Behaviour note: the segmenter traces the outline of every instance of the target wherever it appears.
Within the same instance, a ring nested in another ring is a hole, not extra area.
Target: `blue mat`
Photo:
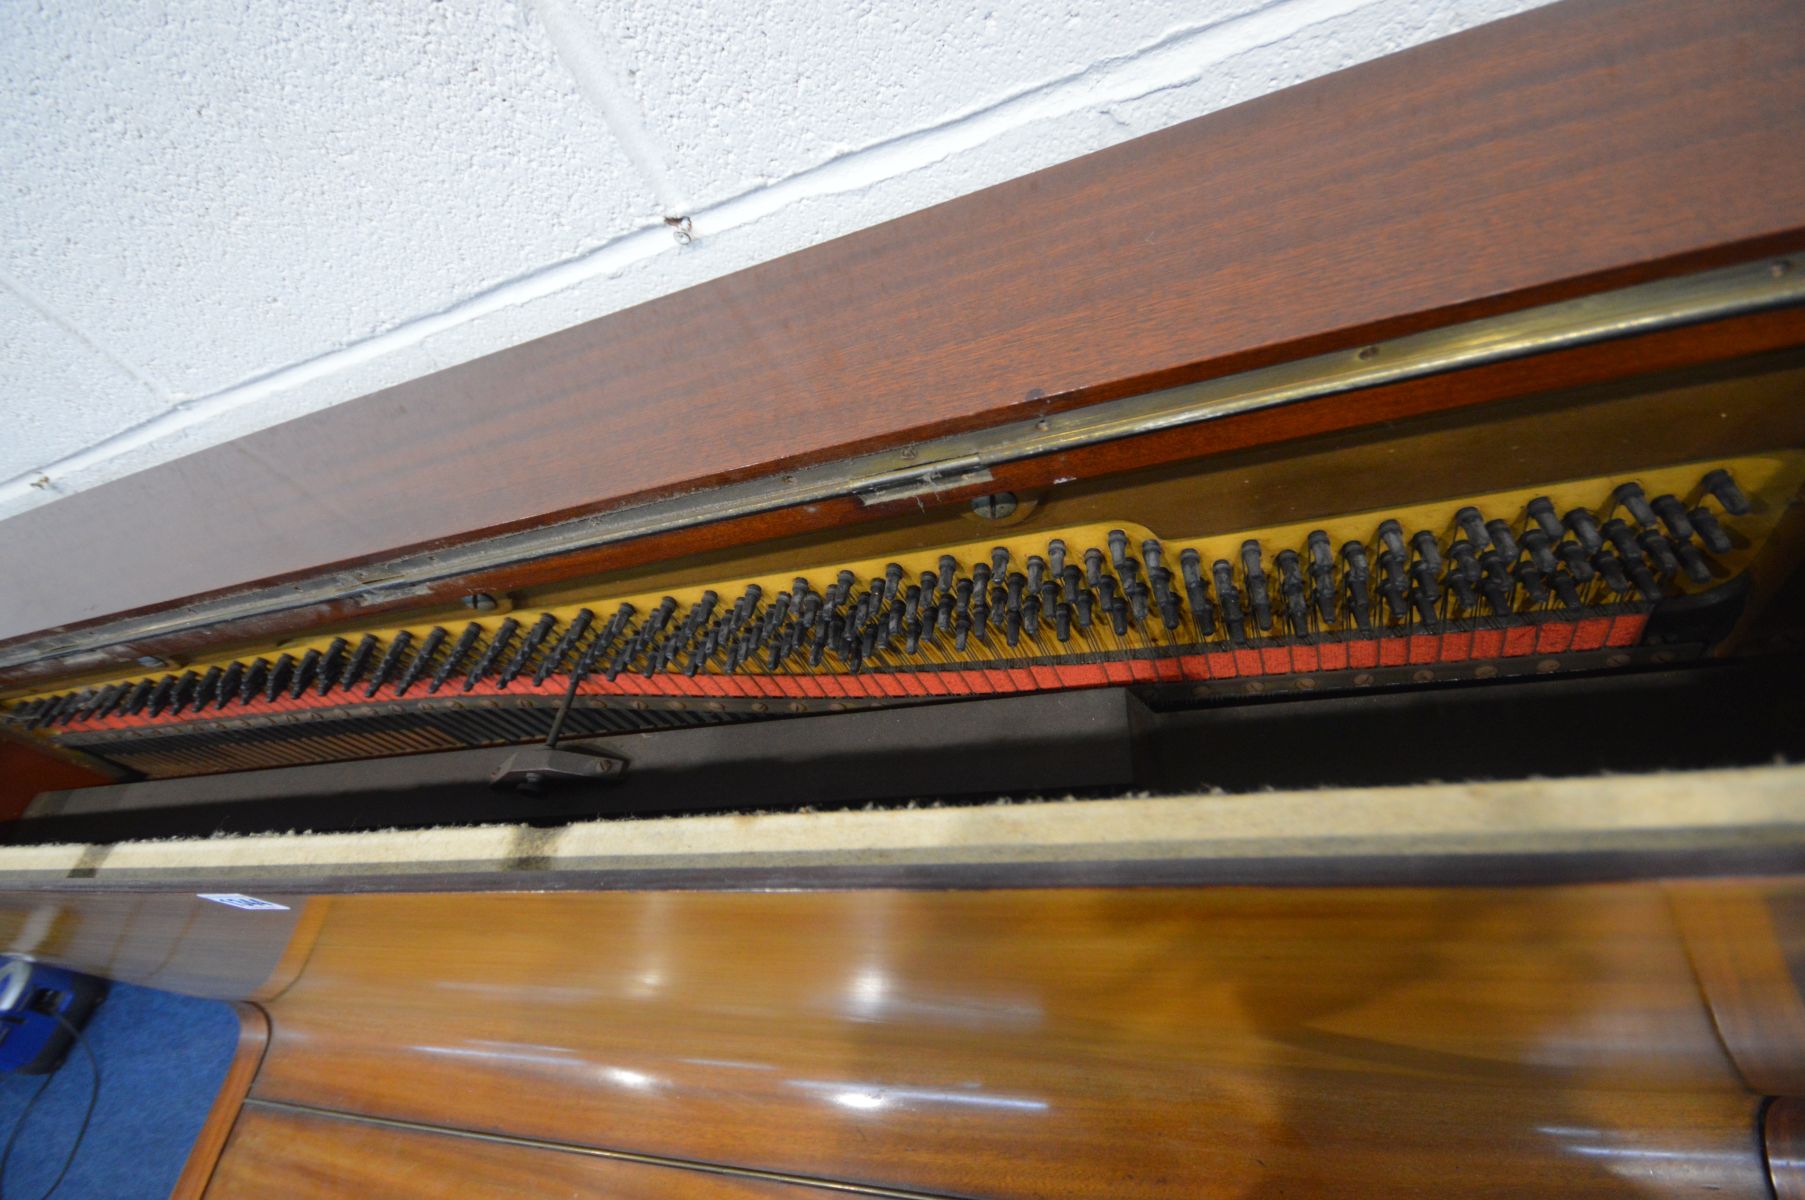
[[[54,1200],[164,1200],[172,1190],[236,1051],[240,1022],[229,1005],[114,982],[83,1034],[101,1069],[101,1089],[91,1125]],[[34,1200],[49,1186],[74,1139],[89,1098],[92,1078],[88,1057],[72,1046],[18,1140],[3,1178],[3,1200]],[[0,1075],[0,1144],[9,1135],[42,1076]]]

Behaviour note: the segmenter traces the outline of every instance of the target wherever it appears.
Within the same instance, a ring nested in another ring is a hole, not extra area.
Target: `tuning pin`
[[[1449,552],[1453,561],[1446,573],[1443,582],[1452,589],[1461,608],[1470,611],[1477,608],[1477,595],[1474,585],[1481,573],[1472,544],[1463,539],[1458,539],[1450,545]]]
[[[1294,633],[1301,634],[1308,629],[1308,611],[1305,597],[1306,587],[1302,574],[1299,556],[1295,550],[1285,549],[1275,557],[1275,566],[1280,576],[1280,592],[1291,629]]]
[[[234,660],[227,667],[218,689],[215,705],[216,710],[222,710],[233,700],[238,699],[247,665],[241,660]]]
[[[1438,540],[1433,533],[1427,530],[1420,530],[1411,537],[1411,545],[1421,563],[1425,564],[1429,574],[1439,577],[1443,570],[1443,561],[1440,553]],[[1400,560],[1408,557],[1398,550]]]
[[[1698,549],[1687,541],[1678,541],[1673,544],[1673,550],[1686,576],[1694,583],[1703,584],[1710,583],[1713,577],[1710,566]]]
[[[1694,536],[1695,532],[1689,519],[1684,505],[1672,494],[1665,494],[1654,499],[1650,505],[1653,512],[1657,515],[1676,541],[1684,542]]]
[[[1432,628],[1439,624],[1439,608],[1441,593],[1429,563],[1420,559],[1410,564],[1409,575],[1412,582],[1409,594],[1409,599],[1423,625]]]
[[[1612,495],[1613,502],[1628,511],[1636,523],[1643,528],[1650,528],[1656,525],[1657,518],[1640,485],[1634,482],[1627,482],[1616,486]]]
[[[1380,553],[1378,563],[1380,574],[1379,589],[1386,601],[1391,624],[1402,624],[1409,619],[1409,585],[1406,579],[1401,556],[1388,548]]]
[[[436,626],[429,631],[416,654],[403,672],[395,687],[395,696],[402,697],[424,675],[438,651],[449,635],[446,629]]]
[[[291,699],[298,699],[307,689],[316,677],[322,657],[321,653],[316,647],[304,653],[293,673],[288,691]]]
[[[1456,527],[1461,530],[1472,547],[1477,548],[1487,544],[1489,537],[1482,515],[1476,507],[1466,506],[1456,512],[1454,520]]]
[[[1507,565],[1514,562],[1519,557],[1520,551],[1508,524],[1500,519],[1494,519],[1486,523],[1486,531],[1491,544]]]
[[[1558,548],[1561,559],[1572,576],[1579,584],[1588,583],[1595,577],[1596,571],[1582,544],[1575,541],[1563,541]]]
[[[1261,544],[1256,540],[1250,539],[1242,543],[1240,554],[1249,605],[1252,610],[1256,626],[1260,632],[1270,632],[1272,625],[1271,603],[1266,577],[1261,564]]]
[[[1548,592],[1543,573],[1532,560],[1525,560],[1516,564],[1511,570],[1518,584],[1522,586],[1525,596],[1532,608],[1540,608],[1548,600]],[[1541,533],[1537,530],[1532,532]]]
[[[1510,594],[1512,582],[1503,554],[1493,547],[1483,552],[1479,557],[1482,574],[1480,590],[1494,615],[1505,616],[1510,610]]]
[[[366,698],[373,697],[395,672],[405,655],[413,639],[409,631],[404,630],[397,633],[391,640],[371,676],[364,693]]]
[[[1128,538],[1124,530],[1114,529],[1107,533],[1107,543],[1111,564],[1119,575],[1125,570],[1128,562],[1127,556]]]
[[[1690,519],[1706,549],[1715,554],[1722,555],[1731,552],[1734,547],[1733,541],[1712,513],[1707,508],[1697,507],[1690,512]]]
[[[534,674],[533,681],[535,686],[541,686],[546,678],[560,670],[593,622],[594,614],[592,610],[585,608],[578,611],[552,648],[542,659]]]
[[[1558,518],[1552,502],[1547,496],[1533,498],[1526,507],[1526,513],[1538,526],[1550,543],[1558,543],[1563,538],[1565,531],[1563,524]]]
[[[496,664],[507,651],[519,628],[519,622],[511,617],[504,620],[465,678],[462,687],[463,692],[468,692],[494,669]]]
[[[1650,561],[1654,563],[1657,571],[1663,575],[1670,575],[1678,572],[1680,564],[1675,552],[1674,544],[1655,528],[1646,528],[1638,537],[1638,542]]]
[[[328,693],[336,681],[337,674],[342,668],[345,661],[344,656],[348,646],[347,640],[341,637],[334,639],[318,661],[316,677],[318,694],[324,696]]]
[[[1551,547],[1550,539],[1541,528],[1532,528],[1524,532],[1521,540],[1522,546],[1537,570],[1544,576],[1551,574],[1557,569],[1558,564]]]
[[[266,659],[260,657],[253,661],[246,669],[240,686],[239,701],[242,706],[248,704],[256,697],[264,695],[273,665]]]
[[[127,715],[136,715],[145,709],[156,686],[156,681],[149,679],[138,681],[131,690],[127,699],[121,703],[121,709]]]
[[[1601,550],[1593,556],[1593,562],[1599,574],[1611,590],[1618,595],[1625,595],[1633,591],[1633,586],[1624,571],[1622,562],[1614,555],[1607,551]]]
[[[192,695],[191,701],[193,709],[198,713],[217,699],[224,675],[223,669],[218,666],[211,666],[202,676]]]
[[[1626,522],[1620,519],[1613,518],[1605,523],[1601,530],[1602,535],[1609,541],[1619,557],[1627,559],[1640,556],[1640,548]]]
[[[1573,534],[1588,555],[1595,554],[1604,543],[1591,513],[1583,508],[1577,508],[1568,512],[1563,519],[1566,526]]]
[[[362,678],[369,667],[381,640],[373,634],[365,634],[346,660],[344,666],[333,682],[333,686],[337,686],[349,691]]]
[[[1225,560],[1218,559],[1212,564],[1212,575],[1218,603],[1221,607],[1224,627],[1231,639],[1238,643],[1246,641],[1245,617],[1240,601],[1240,593],[1234,582],[1232,566]]]
[[[151,695],[147,710],[148,716],[157,717],[171,704],[178,681],[174,675],[166,675],[157,684]]]
[[[1208,585],[1202,578],[1200,554],[1194,549],[1185,549],[1180,556],[1181,577],[1186,593],[1186,599],[1201,637],[1207,638],[1214,629],[1214,613]]]
[[[1400,564],[1408,559],[1408,552],[1405,546],[1401,524],[1393,518],[1381,522],[1377,529],[1377,536],[1382,546],[1396,557]]]
[[[293,655],[283,654],[276,659],[267,673],[264,694],[265,702],[273,702],[286,691],[295,673],[296,661]]]
[[[1728,513],[1735,516],[1747,515],[1752,510],[1752,506],[1746,495],[1735,482],[1730,472],[1723,468],[1717,468],[1706,474],[1700,481],[1700,487],[1715,497]]]
[[[1325,626],[1332,625],[1337,619],[1338,596],[1335,577],[1335,555],[1328,534],[1322,530],[1314,530],[1307,537],[1307,549],[1311,558],[1310,572],[1318,617]]]
[[[1365,548],[1359,541],[1349,541],[1342,546],[1341,555],[1345,565],[1343,577],[1347,592],[1347,604],[1357,629],[1362,632],[1370,631],[1371,624],[1370,610],[1371,600],[1368,585],[1370,574]]]
[[[1582,606],[1577,584],[1572,574],[1564,569],[1548,576],[1548,581],[1560,604],[1565,609],[1576,609]]]

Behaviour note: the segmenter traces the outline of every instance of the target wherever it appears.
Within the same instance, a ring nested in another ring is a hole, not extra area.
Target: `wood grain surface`
[[[1750,1089],[1769,1095],[1805,1096],[1805,908],[1805,880],[1791,879],[1782,881],[1691,881],[1673,884],[1671,891],[1676,917],[1721,1038]]]
[[[440,1200],[453,1196],[470,1200],[531,1200],[599,1196],[615,1200],[825,1200],[835,1194],[821,1189],[747,1179],[664,1166],[617,1161],[558,1150],[389,1128],[330,1117],[278,1110],[252,1104],[243,1109],[228,1150],[206,1194],[208,1200],[364,1200]]]
[[[308,898],[270,895],[264,898],[291,906],[285,910],[246,911],[177,892],[36,893],[0,891],[0,951],[30,955],[72,969],[145,986],[211,998],[242,1000],[272,994],[269,984],[286,962],[294,965],[311,923]]]
[[[253,1098],[433,1125],[966,1196],[1524,1196],[1765,1195],[1756,1106],[1721,1049],[1659,884],[1527,889],[1224,889],[1108,891],[374,895],[336,897],[301,977],[270,1006],[275,1034]],[[277,1147],[257,1150],[243,1178],[259,1177]],[[239,1179],[236,1140],[220,1178]]]
[[[1805,166],[1796,141],[1805,117],[1805,25],[1795,0],[1569,0],[1323,78],[83,492],[1,523],[0,637],[11,637],[337,563],[753,475],[777,467],[1210,376],[1556,298],[1801,246]]]
[[[169,1200],[199,1200],[206,1192],[218,1161],[239,1117],[242,1104],[261,1062],[268,1041],[269,1023],[263,1010],[254,1005],[242,1002],[235,1005],[241,1028],[239,1044],[219,1090],[184,1164]]]

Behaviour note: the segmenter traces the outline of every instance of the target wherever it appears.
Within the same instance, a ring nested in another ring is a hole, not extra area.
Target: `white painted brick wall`
[[[225,0],[93,0],[79,5],[9,1],[0,10],[0,517],[63,494],[1301,81],[1531,7],[1545,0],[908,0],[801,0],[675,5],[656,0],[449,0],[444,3],[243,5]],[[691,214],[698,240],[679,247],[659,218]]]

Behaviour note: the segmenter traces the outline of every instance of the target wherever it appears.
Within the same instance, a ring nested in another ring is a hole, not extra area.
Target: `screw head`
[[[142,655],[135,660],[138,665],[150,669],[156,669],[165,667],[169,665],[168,660],[154,655]]]
[[[1014,514],[1018,507],[1018,499],[1013,492],[998,492],[974,498],[971,502],[971,509],[979,517],[988,520],[998,520],[1006,518]]]
[[[486,593],[474,593],[465,597],[463,601],[464,606],[473,610],[481,612],[494,611],[498,606],[498,602],[493,595]]]

